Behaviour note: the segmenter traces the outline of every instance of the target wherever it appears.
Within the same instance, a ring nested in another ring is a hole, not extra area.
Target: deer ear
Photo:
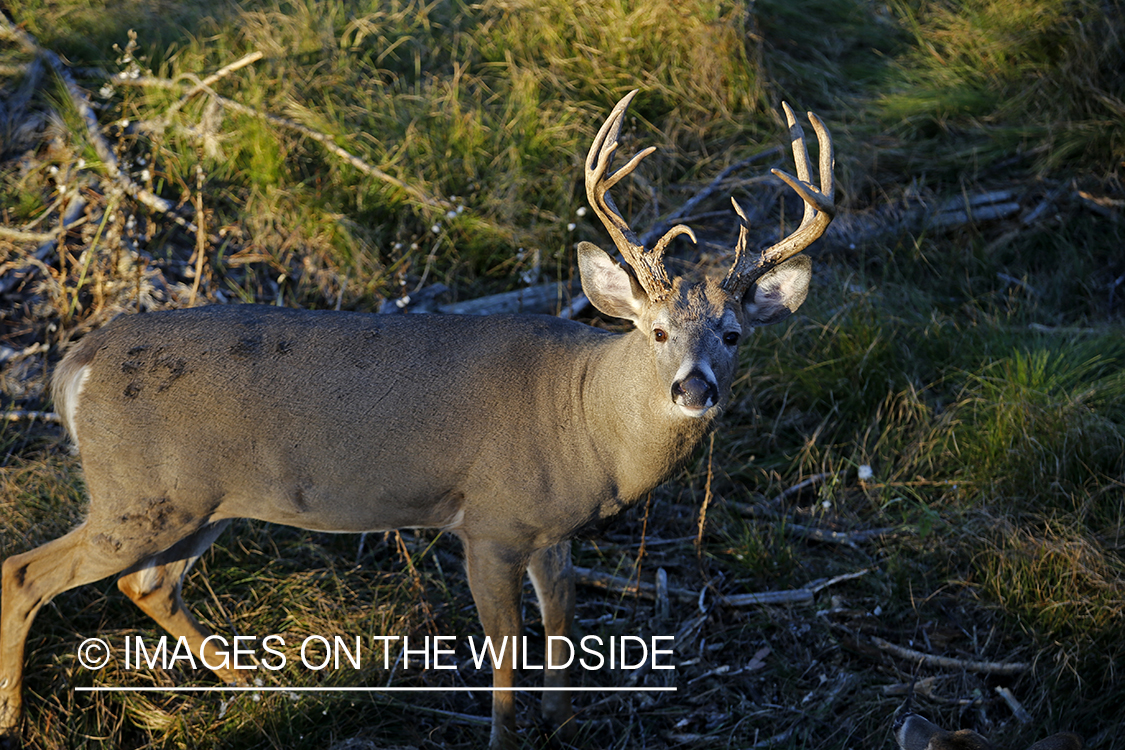
[[[799,308],[806,298],[811,277],[811,261],[806,255],[797,255],[766,273],[747,292],[743,300],[745,323],[752,326],[768,325],[782,321]]]
[[[583,291],[597,310],[607,315],[630,320],[637,324],[648,303],[648,297],[631,272],[613,259],[599,247],[589,242],[581,242],[578,247],[578,259]]]

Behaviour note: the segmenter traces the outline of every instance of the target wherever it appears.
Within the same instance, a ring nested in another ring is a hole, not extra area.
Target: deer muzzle
[[[687,416],[698,418],[718,402],[718,386],[700,370],[692,370],[684,377],[675,381],[671,388],[671,396],[673,400]]]

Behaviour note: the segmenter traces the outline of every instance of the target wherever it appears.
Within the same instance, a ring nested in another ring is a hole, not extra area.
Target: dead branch
[[[474,715],[450,711],[443,709],[412,704],[408,704],[392,700],[390,702],[396,703],[402,706],[404,710],[413,711],[416,709],[420,712],[427,713],[474,725],[487,726],[491,726],[492,721],[491,717]]]
[[[831,473],[819,473],[811,476],[792,486],[787,488],[771,500],[756,504],[751,504],[734,501],[727,501],[727,505],[742,515],[752,517],[783,518],[778,509],[790,498],[835,476]]]
[[[804,490],[819,484],[834,476],[828,472],[813,475],[781,492],[770,504],[775,506],[779,505],[785,500],[793,496],[798,494]]]
[[[916,694],[932,699],[936,697],[935,688],[940,681],[949,677],[938,675],[908,682],[882,686],[882,693],[887,696],[908,696]]]
[[[1034,209],[1025,216],[1021,221],[1024,226],[1030,226],[1036,222],[1054,203],[1065,190],[1066,185],[1060,185],[1048,193]]]
[[[814,592],[803,588],[793,590],[770,592],[758,592],[732,595],[723,597],[722,601],[730,606],[738,608],[760,605],[799,604],[812,604],[814,600]]]
[[[430,196],[423,191],[379,169],[337,145],[332,137],[295,121],[248,106],[218,94],[207,84],[205,79],[194,84],[190,91],[201,91],[207,93],[216,103],[233,111],[261,118],[272,124],[298,133],[319,143],[327,150],[350,164],[359,171],[399,188],[420,203],[443,210],[453,209],[454,205],[446,200]],[[99,71],[101,75],[119,85],[148,86],[169,89],[183,90],[188,86],[178,81],[151,76],[140,76],[134,79],[116,80],[103,71]]]
[[[878,637],[872,637],[871,642],[878,648],[902,659],[937,668],[973,672],[981,672],[991,674],[1011,675],[1020,674],[1031,669],[1031,664],[1020,662],[987,662],[939,656],[925,653],[892,644]]]
[[[1022,724],[1030,724],[1034,719],[1007,687],[997,686],[993,689],[1002,698],[1012,711],[1016,720]]]
[[[175,213],[173,204],[133,181],[130,176],[121,170],[117,157],[101,132],[101,128],[87,95],[77,84],[69,69],[54,52],[43,47],[27,32],[11,25],[6,18],[0,16],[0,35],[16,40],[25,50],[46,61],[63,83],[73,104],[83,121],[89,138],[109,177],[117,183],[125,193],[154,211],[166,214],[190,231],[195,231],[195,226]]]
[[[663,235],[668,229],[688,216],[704,201],[711,197],[732,174],[756,162],[776,155],[782,151],[781,146],[775,146],[738,162],[725,168],[706,186],[689,199],[678,209],[663,219],[659,221],[640,237],[641,244],[647,247]]]
[[[578,290],[574,282],[551,282],[520,289],[450,304],[439,304],[436,299],[450,290],[443,285],[435,284],[401,298],[385,301],[378,310],[382,314],[437,312],[447,314],[482,315],[516,313],[551,314],[569,297]]]
[[[825,579],[818,579],[807,584],[802,588],[804,588],[815,594],[826,588],[845,581],[854,580],[867,575],[871,570],[866,568],[856,572],[844,574]]]
[[[199,93],[210,90],[211,86],[228,75],[259,60],[265,55],[261,51],[256,51],[246,55],[238,60],[225,66],[214,73],[201,80],[196,79],[196,84],[183,93],[180,99],[171,106],[164,114],[161,119],[162,126],[166,126],[171,120],[172,115],[176,112],[193,97]]]
[[[1118,215],[1118,211],[1125,208],[1125,200],[1116,199],[1105,196],[1096,196],[1086,191],[1076,189],[1075,194],[1080,203],[1092,211],[1112,220],[1116,220]]]
[[[557,316],[566,319],[572,319],[584,310],[590,305],[589,300],[584,293],[578,293],[569,304],[561,308]]]
[[[27,357],[42,353],[48,351],[49,347],[47,344],[40,342],[31,345],[22,350],[17,350],[4,346],[0,346],[0,364],[19,361]]]
[[[750,746],[750,750],[762,750],[769,748],[788,746],[791,738],[797,727],[798,726],[794,725],[780,733],[760,741]]]
[[[452,304],[438,306],[438,311],[445,314],[462,314],[483,315],[520,312],[527,313],[552,313],[560,306],[560,302],[570,297],[576,289],[573,282],[551,282],[508,292]]]
[[[929,216],[925,224],[926,228],[949,228],[977,222],[1005,218],[1018,212],[1020,207],[1018,202],[1012,200],[1014,194],[1010,191],[1000,190],[964,196],[947,201],[939,207],[937,211]]]
[[[655,600],[657,594],[655,585],[605,573],[586,568],[575,566],[574,570],[577,583],[600,589],[614,593],[635,595],[647,599]],[[697,601],[699,596],[698,592],[678,588],[668,587],[667,594],[680,600],[693,602]]]
[[[904,531],[906,529],[899,527],[889,527],[849,532],[839,532],[787,522],[781,522],[773,524],[778,528],[795,535],[819,542],[844,545],[855,548],[861,543],[865,543],[883,536]]]
[[[936,206],[919,199],[911,199],[881,206],[865,214],[840,213],[828,228],[818,244],[821,253],[840,248],[853,248],[890,236],[928,231],[948,232],[963,226],[1009,218],[1018,213],[1021,208],[1016,195],[1013,191],[989,191],[978,194],[963,196]],[[757,239],[762,245],[770,239],[764,236]]]
[[[16,242],[29,242],[40,243],[50,241],[56,237],[56,233],[48,232],[39,232],[27,231],[11,228],[4,226],[0,226],[0,238]]]
[[[629,594],[647,599],[655,600],[657,596],[656,585],[599,572],[575,566],[574,570],[577,583],[621,594]],[[729,606],[738,607],[775,604],[811,604],[814,597],[814,592],[805,588],[785,591],[748,593],[722,597],[722,601]],[[688,590],[668,587],[667,591],[668,595],[682,601],[697,602],[700,597],[699,593]]]

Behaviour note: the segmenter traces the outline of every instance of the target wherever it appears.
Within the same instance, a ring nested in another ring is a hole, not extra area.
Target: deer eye
[[[738,332],[728,332],[722,335],[722,340],[726,345],[730,346],[734,346],[738,344],[740,337]]]
[[[653,332],[654,340],[658,343],[665,343],[668,339],[668,333],[664,330],[660,328],[656,328]]]

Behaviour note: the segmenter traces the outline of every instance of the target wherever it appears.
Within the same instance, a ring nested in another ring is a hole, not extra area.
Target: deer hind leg
[[[97,531],[98,526],[84,523],[66,535],[25,553],[7,558],[2,565],[0,597],[0,736],[13,735],[18,728],[22,706],[21,693],[25,644],[29,629],[38,611],[60,593],[113,575],[136,563],[141,551]]]
[[[575,587],[571,556],[571,543],[567,541],[533,553],[528,571],[538,599],[548,646],[547,650],[548,664],[566,664],[574,653],[567,648],[570,637],[575,605]],[[569,691],[546,691],[542,701],[542,715],[549,722],[558,727],[563,739],[572,740],[576,730]],[[545,670],[545,688],[566,688],[571,686],[566,668],[550,669]],[[553,635],[567,640],[551,639]]]
[[[144,612],[176,639],[184,638],[193,654],[212,670],[226,684],[248,685],[250,670],[241,670],[220,666],[216,668],[210,665],[224,665],[224,652],[213,642],[204,642],[212,633],[198,622],[182,600],[182,584],[187,572],[194,563],[228,525],[230,521],[222,521],[205,526],[166,550],[132,566],[121,575],[117,582],[118,588]]]
[[[520,606],[523,572],[528,562],[526,555],[504,544],[476,541],[463,536],[470,589],[486,636],[490,638],[497,654],[504,648],[499,664],[493,665],[492,724],[489,750],[514,747],[516,742],[515,701],[514,691],[515,669],[519,656],[516,648],[522,628]]]

